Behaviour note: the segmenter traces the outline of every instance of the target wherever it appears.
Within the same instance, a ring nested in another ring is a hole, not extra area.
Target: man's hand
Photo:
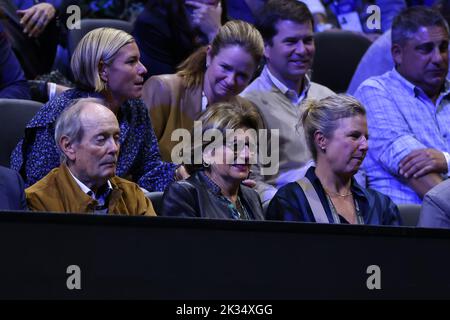
[[[191,17],[193,26],[196,27],[208,37],[209,42],[211,42],[217,33],[221,25],[221,19],[222,9],[220,1],[216,4],[214,0],[186,0],[185,4],[194,8]]]
[[[441,151],[431,148],[427,148],[423,149],[414,150],[403,159],[402,160],[399,165],[399,174],[407,179],[411,177],[415,178],[419,178],[429,173],[444,173],[448,171],[448,168],[445,156]]]
[[[17,10],[17,14],[21,17],[20,23],[23,27],[23,32],[30,37],[37,37],[43,32],[50,21],[54,18],[56,11],[52,4],[46,3],[39,3],[25,10]]]

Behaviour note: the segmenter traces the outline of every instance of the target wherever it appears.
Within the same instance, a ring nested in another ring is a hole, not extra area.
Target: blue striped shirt
[[[434,104],[422,89],[414,85],[401,76],[395,69],[394,69],[380,76],[376,76],[364,81],[355,93],[355,97],[360,100],[367,110],[367,117],[369,133],[369,150],[362,167],[366,172],[369,186],[389,196],[396,203],[421,203],[421,200],[414,190],[405,183],[401,181],[398,173],[400,161],[411,152],[417,149],[432,148],[444,152],[450,152],[450,84],[447,78],[443,91]]]

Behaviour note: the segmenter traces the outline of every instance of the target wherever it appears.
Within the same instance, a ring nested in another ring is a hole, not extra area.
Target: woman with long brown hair
[[[248,23],[236,20],[228,22],[220,28],[211,45],[199,49],[181,64],[177,74],[153,76],[144,83],[143,99],[148,108],[160,147],[162,158],[167,161],[173,161],[172,149],[178,142],[172,140],[172,132],[176,129],[184,128],[189,130],[192,128],[194,119],[212,103],[227,101],[248,106],[252,104],[244,99],[237,96],[249,83],[263,55],[263,40],[258,31]]]

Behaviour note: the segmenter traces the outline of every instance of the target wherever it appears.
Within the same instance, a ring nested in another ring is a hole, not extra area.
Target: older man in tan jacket
[[[61,114],[56,123],[55,134],[56,143],[60,149],[63,161],[60,167],[54,169],[44,178],[25,190],[29,208],[34,211],[65,212],[106,214],[143,215],[154,216],[155,212],[151,203],[136,184],[116,176],[116,167],[119,150],[119,138],[120,130],[116,116],[97,99],[87,99],[79,100]]]

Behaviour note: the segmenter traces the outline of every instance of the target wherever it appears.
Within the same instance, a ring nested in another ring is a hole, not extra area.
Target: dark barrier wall
[[[0,218],[0,298],[133,298],[156,299],[252,299],[383,298],[450,298],[450,231],[446,230],[265,222],[189,220],[163,218],[113,217],[26,213],[1,213]]]

